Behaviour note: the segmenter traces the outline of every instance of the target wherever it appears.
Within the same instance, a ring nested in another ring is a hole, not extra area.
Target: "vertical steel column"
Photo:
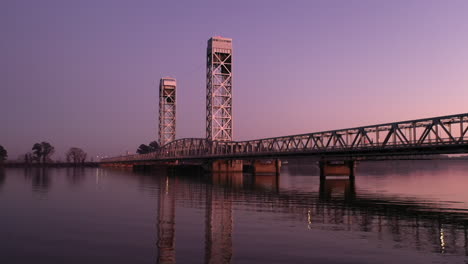
[[[160,80],[159,93],[159,142],[160,146],[164,145],[175,140],[176,130],[176,80],[173,78],[163,78]]]
[[[207,72],[206,123],[206,136],[208,140],[229,141],[233,140],[232,98],[232,39],[219,37],[213,37],[208,40],[207,55]]]

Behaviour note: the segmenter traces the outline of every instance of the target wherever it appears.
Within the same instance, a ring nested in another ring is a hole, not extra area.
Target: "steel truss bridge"
[[[100,163],[126,163],[160,161],[226,159],[240,159],[297,156],[314,156],[319,158],[356,159],[362,159],[387,156],[422,155],[468,153],[468,113],[436,117],[422,119],[336,130],[245,141],[211,141],[199,138],[188,138],[176,140],[165,145],[153,153],[130,155],[103,159]]]

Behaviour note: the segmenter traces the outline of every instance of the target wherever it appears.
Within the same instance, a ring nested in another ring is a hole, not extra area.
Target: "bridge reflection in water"
[[[377,234],[377,238],[382,241],[396,243],[395,247],[411,248],[421,251],[458,254],[468,256],[467,224],[468,214],[461,212],[440,209],[427,201],[402,200],[391,197],[385,198],[381,195],[357,194],[354,179],[330,178],[320,182],[318,190],[303,192],[280,189],[278,175],[247,175],[240,173],[218,173],[209,175],[189,176],[175,175],[153,176],[159,178],[158,241],[158,263],[176,263],[175,251],[176,207],[196,207],[205,209],[205,250],[205,263],[231,263],[234,256],[233,234],[235,230],[234,201],[249,201],[242,205],[251,210],[286,215],[287,218],[303,225],[305,229],[318,229],[332,231],[371,232]]]

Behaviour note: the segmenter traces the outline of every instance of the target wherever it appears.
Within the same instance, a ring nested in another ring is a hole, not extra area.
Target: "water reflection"
[[[243,185],[243,177],[242,173],[216,173],[211,176],[211,184],[207,184],[206,195],[205,236],[205,263],[215,264],[216,263],[230,263],[232,256],[232,235],[233,229],[232,196],[229,187],[233,187],[236,188]]]
[[[253,175],[251,176],[254,180],[254,188],[256,189],[260,189],[268,191],[278,192],[279,190],[279,175]]]
[[[234,189],[238,189],[243,187],[244,185],[244,176],[242,172],[233,172],[221,173],[217,172],[219,173],[215,173],[208,175],[206,175],[207,182],[211,182],[211,184],[222,186],[225,186]]]
[[[83,167],[73,167],[71,168],[66,168],[66,173],[67,179],[70,184],[74,186],[76,186],[82,183],[85,178],[85,168]]]
[[[5,177],[5,172],[4,168],[0,168],[0,189],[1,191],[1,187],[5,184],[5,180],[6,176]]]
[[[355,179],[332,178],[334,179],[327,178],[327,179],[320,181],[319,198],[324,201],[329,201],[336,197],[343,199],[347,202],[351,202],[355,199],[356,195],[355,184]]]
[[[468,255],[467,229],[468,215],[465,211],[447,211],[426,200],[396,198],[390,195],[366,193],[359,193],[354,180],[336,178],[321,181],[317,189],[305,192],[280,188],[278,176],[257,176],[238,173],[215,173],[203,177],[174,175],[161,178],[160,183],[158,234],[159,263],[175,263],[175,206],[192,207],[194,203],[205,203],[205,263],[230,263],[233,258],[233,235],[235,222],[233,201],[238,201],[239,205],[238,210],[252,210],[287,215],[288,219],[302,224],[306,230],[342,231],[359,234],[374,234],[381,243],[393,242],[393,248],[413,248],[419,251],[436,252],[442,254]],[[191,203],[183,202],[188,200],[196,200]]]
[[[163,263],[165,264],[176,263],[175,248],[175,184],[174,177],[171,177],[167,176],[160,177],[160,181],[158,209],[158,219],[157,223],[158,239],[157,243],[158,251],[158,256],[157,263]]]
[[[433,165],[434,171],[424,171],[425,164],[417,165],[397,164],[386,172],[372,163],[368,167],[360,166],[354,182],[341,178],[329,178],[321,182],[317,171],[304,173],[316,165],[296,170],[285,167],[279,177],[236,173],[204,174],[189,170],[183,173],[162,170],[149,173],[136,173],[125,170],[93,169],[78,170],[29,168],[24,171],[25,181],[21,169],[5,169],[1,191],[0,207],[2,211],[0,230],[9,239],[0,241],[0,263],[26,263],[34,261],[44,263],[270,263],[461,263],[467,259],[468,194],[463,194],[468,164],[457,163]],[[30,195],[37,190],[47,194],[47,199],[40,195]],[[412,172],[407,175],[399,173],[407,167]],[[70,185],[80,186],[71,191]],[[62,258],[56,257],[58,251]]]
[[[25,168],[24,171],[25,178],[30,181],[31,179],[32,189],[35,192],[44,194],[48,192],[49,189],[51,184],[51,180],[49,175],[50,169],[48,168]]]

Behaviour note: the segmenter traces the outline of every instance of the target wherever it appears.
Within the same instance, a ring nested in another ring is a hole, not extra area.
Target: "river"
[[[0,170],[0,263],[278,263],[468,263],[468,161],[464,160],[360,162],[357,166],[354,182],[342,177],[328,177],[325,182],[320,182],[319,171],[315,163],[305,159],[291,161],[282,167],[280,175],[255,175],[238,173],[208,174],[188,170],[177,172],[162,169],[150,172],[95,168],[9,168]]]

